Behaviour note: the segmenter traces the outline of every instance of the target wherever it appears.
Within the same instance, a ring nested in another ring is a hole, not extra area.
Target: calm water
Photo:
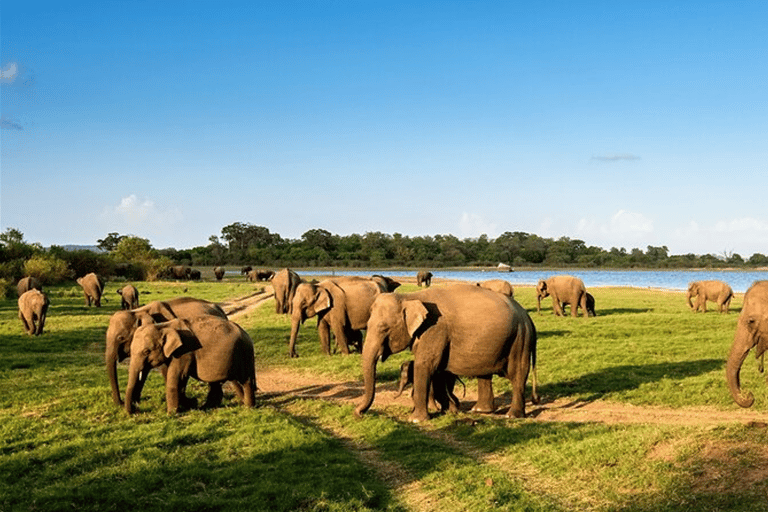
[[[582,279],[587,287],[602,286],[625,286],[659,288],[677,290],[687,290],[688,282],[703,280],[719,280],[728,283],[735,292],[745,292],[754,281],[768,279],[768,271],[717,271],[695,270],[690,271],[660,270],[635,271],[631,270],[610,270],[548,271],[542,270],[506,272],[484,271],[450,271],[432,270],[434,278],[442,278],[475,282],[488,279],[504,279],[513,284],[528,285],[535,285],[540,279],[559,274],[567,274],[576,276]],[[369,276],[376,273],[390,276],[405,275],[416,275],[416,271],[353,270],[337,271],[337,275],[350,275]],[[303,270],[298,273],[303,276],[328,275],[328,271],[309,271]]]

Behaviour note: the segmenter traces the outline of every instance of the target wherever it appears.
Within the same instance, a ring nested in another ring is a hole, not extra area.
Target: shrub
[[[24,263],[24,272],[26,275],[38,278],[44,284],[57,284],[73,277],[69,269],[67,264],[64,260],[50,256],[34,256]]]
[[[0,299],[4,299],[9,297],[10,290],[14,289],[13,283],[10,279],[0,278]]]

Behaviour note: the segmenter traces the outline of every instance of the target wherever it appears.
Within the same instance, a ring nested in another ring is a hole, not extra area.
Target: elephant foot
[[[473,406],[475,407],[471,408],[470,412],[477,413],[487,414],[491,414],[495,412],[495,409],[483,407]]]
[[[510,409],[506,415],[507,418],[525,418],[525,412],[524,410],[514,409]]]
[[[429,417],[428,413],[414,413],[409,417],[410,422],[414,423],[418,423],[424,421],[428,421]]]

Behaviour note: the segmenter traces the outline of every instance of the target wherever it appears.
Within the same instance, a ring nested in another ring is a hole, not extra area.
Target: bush
[[[26,275],[38,278],[44,284],[50,285],[60,283],[73,277],[71,272],[68,267],[67,263],[63,260],[52,256],[34,256],[24,263],[24,271]]]
[[[4,299],[9,297],[10,290],[14,290],[15,288],[12,281],[4,278],[0,278],[0,299]]]

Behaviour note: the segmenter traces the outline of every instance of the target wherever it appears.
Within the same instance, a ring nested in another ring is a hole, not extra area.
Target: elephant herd
[[[507,417],[525,417],[525,389],[528,376],[532,373],[532,403],[538,403],[536,369],[537,332],[529,313],[514,298],[514,290],[506,280],[494,279],[472,284],[451,284],[430,288],[432,274],[420,272],[416,281],[427,288],[412,293],[394,293],[401,283],[380,274],[369,277],[346,276],[308,282],[288,268],[269,274],[274,293],[276,313],[290,315],[289,357],[298,357],[296,343],[300,326],[309,318],[316,317],[322,353],[332,354],[331,339],[343,355],[355,350],[361,354],[364,394],[354,412],[359,417],[372,406],[375,396],[377,364],[392,355],[410,348],[414,358],[401,366],[400,393],[407,384],[413,384],[411,421],[417,422],[429,419],[429,406],[457,412],[459,402],[452,390],[460,377],[477,377],[478,400],[472,411],[494,412],[493,374],[508,378],[512,386],[512,402]],[[244,405],[253,407],[257,390],[253,342],[247,332],[229,319],[219,304],[184,296],[140,306],[138,291],[128,284],[116,292],[121,295],[121,309],[111,316],[106,334],[105,363],[114,403],[133,413],[150,369],[159,367],[166,381],[166,405],[169,413],[196,407],[196,401],[187,397],[184,390],[190,376],[209,385],[204,408],[219,406],[223,396],[222,384],[230,380]],[[740,389],[739,372],[748,352],[754,347],[760,359],[768,348],[768,281],[758,281],[747,291],[726,368],[727,383],[734,400],[741,407],[751,407],[755,397]],[[551,297],[554,315],[563,316],[568,305],[572,316],[595,316],[595,301],[580,278],[562,275],[540,280],[536,286],[537,310],[540,314],[542,298]],[[42,334],[49,302],[37,278],[23,278],[19,283],[19,317],[30,335]],[[691,310],[706,312],[706,301],[716,302],[721,313],[727,313],[733,293],[729,285],[718,281],[691,282],[685,298]],[[79,279],[87,305],[100,306],[105,282],[93,272]],[[118,362],[130,358],[125,401],[121,397],[116,368]]]

